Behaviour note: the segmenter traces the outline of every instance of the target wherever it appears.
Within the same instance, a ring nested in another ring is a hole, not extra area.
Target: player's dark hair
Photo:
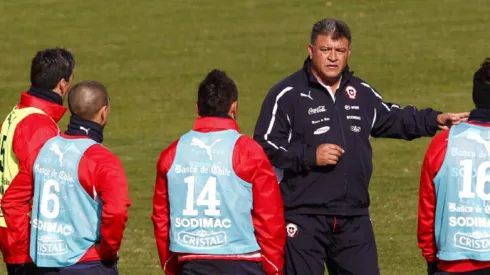
[[[237,88],[233,80],[228,77],[225,72],[215,69],[209,73],[203,81],[199,85],[197,105],[198,105],[198,112],[199,116],[203,116],[224,115],[228,113],[232,103],[238,100],[238,95]]]
[[[481,64],[479,69],[475,72],[473,80],[473,101],[476,107],[476,108],[490,109],[490,58],[486,58],[482,64]]]
[[[70,89],[68,97],[68,104],[71,114],[80,117],[84,119],[89,120],[93,119],[103,106],[108,106],[109,102],[109,98],[108,94],[107,89],[104,85],[96,81],[89,80],[85,80],[75,85]]]
[[[480,83],[490,84],[490,58],[487,57],[476,72],[474,77],[475,81],[479,82]]]
[[[346,38],[349,42],[349,46],[351,42],[351,33],[349,28],[347,24],[342,21],[335,19],[330,18],[326,18],[319,21],[314,24],[311,32],[310,43],[314,46],[319,35],[326,35],[331,36],[332,40],[337,40],[341,38]]]
[[[42,89],[54,89],[61,80],[64,79],[68,82],[73,72],[75,66],[75,62],[73,54],[69,50],[61,48],[49,48],[37,52],[34,58],[32,59],[30,76],[31,84],[34,87]]]

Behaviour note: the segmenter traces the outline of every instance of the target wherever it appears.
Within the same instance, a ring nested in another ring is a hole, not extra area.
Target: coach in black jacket
[[[315,24],[312,31],[308,57],[303,68],[276,84],[265,98],[255,130],[254,138],[262,145],[272,164],[276,167],[285,206],[288,238],[286,249],[285,275],[323,275],[325,262],[330,274],[378,275],[379,271],[374,235],[368,212],[369,202],[368,186],[372,171],[372,152],[369,136],[411,140],[423,136],[433,136],[438,129],[457,123],[467,118],[467,114],[442,114],[431,109],[418,110],[412,106],[401,108],[397,105],[383,101],[381,96],[372,87],[349,70],[347,63],[350,53],[351,33],[346,23],[332,19],[324,19]]]

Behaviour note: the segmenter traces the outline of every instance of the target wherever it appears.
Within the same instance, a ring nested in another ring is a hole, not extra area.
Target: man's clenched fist
[[[316,162],[318,166],[335,165],[336,165],[340,158],[344,152],[342,148],[337,145],[333,144],[322,144],[317,147],[316,154]]]

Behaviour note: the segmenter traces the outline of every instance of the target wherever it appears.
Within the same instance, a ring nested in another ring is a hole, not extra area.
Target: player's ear
[[[102,107],[99,112],[100,122],[101,125],[104,126],[107,124],[110,110],[110,106],[108,105],[106,105]]]
[[[236,101],[232,103],[228,114],[230,116],[234,119],[236,120],[237,116],[238,108],[238,101]]]
[[[54,90],[54,91],[58,93],[63,97],[65,97],[68,93],[71,87],[72,82],[73,78],[73,74],[69,77],[68,81],[64,78],[61,79],[58,83]]]
[[[314,45],[310,44],[308,46],[308,52],[310,60],[312,59],[313,55],[313,53]]]
[[[56,87],[52,90],[55,92],[59,94],[63,97],[67,94],[68,90],[67,88],[68,84],[64,78],[62,78],[58,83]]]

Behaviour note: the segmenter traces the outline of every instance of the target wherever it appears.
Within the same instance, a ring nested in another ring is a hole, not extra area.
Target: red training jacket
[[[153,201],[154,207],[152,217],[156,239],[162,267],[165,273],[171,275],[178,274],[178,262],[195,259],[210,259],[241,260],[262,262],[267,275],[279,275],[283,274],[285,235],[285,224],[282,200],[277,180],[269,160],[258,143],[246,136],[242,136],[237,140],[233,153],[233,170],[241,179],[252,184],[253,202],[252,215],[256,238],[262,251],[255,256],[211,255],[197,255],[175,254],[169,250],[169,238],[170,224],[167,179],[166,175],[174,161],[178,140],[173,143],[161,153],[157,166],[157,174],[155,190]],[[200,132],[212,132],[232,129],[240,131],[234,120],[226,118],[205,117],[196,119],[193,130]]]
[[[445,130],[434,137],[427,150],[421,172],[420,183],[418,226],[418,244],[422,251],[422,254],[428,262],[439,261],[438,267],[440,269],[447,272],[465,272],[490,267],[490,262],[485,262],[469,260],[451,261],[440,261],[436,258],[437,249],[435,241],[434,223],[436,204],[435,186],[433,181],[440,169],[445,158],[448,144],[448,140],[449,130]],[[480,125],[490,127],[490,124],[478,124]]]
[[[80,161],[78,170],[80,183],[92,199],[96,196],[102,200],[101,235],[101,243],[89,249],[79,262],[85,262],[103,260],[115,260],[118,256],[128,215],[128,209],[131,203],[128,197],[128,185],[122,164],[118,158],[104,146],[98,144],[92,146],[85,152]],[[29,223],[30,219],[25,214],[31,207],[31,200],[33,196],[33,166],[41,147],[29,157],[25,168],[14,179],[2,201],[2,209],[5,208],[4,212],[8,226],[30,227]],[[70,139],[89,138],[84,136],[72,136],[61,134],[62,137]],[[29,245],[29,234],[22,234],[22,241]]]
[[[37,155],[39,149],[45,142],[59,133],[59,129],[56,123],[62,118],[67,109],[63,106],[40,99],[23,92],[21,96],[20,103],[16,106],[19,108],[33,107],[41,110],[47,115],[41,114],[33,114],[29,115],[19,122],[15,130],[13,140],[13,151],[19,162],[20,173],[23,169],[29,156]],[[1,203],[3,212],[8,226],[7,228],[0,228],[0,248],[3,254],[4,261],[9,264],[19,264],[32,262],[29,255],[29,218],[27,213],[30,213],[30,205],[21,209],[13,209],[9,204],[5,204],[5,198],[9,196],[15,196],[15,190],[14,179],[3,198]],[[13,211],[16,213],[15,217],[10,215]]]

